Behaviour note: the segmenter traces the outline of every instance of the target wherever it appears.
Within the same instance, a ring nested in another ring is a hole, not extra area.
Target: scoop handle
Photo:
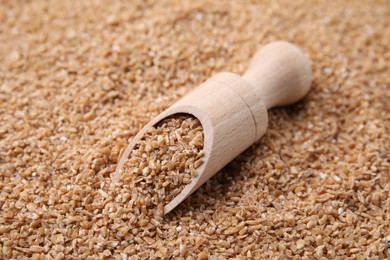
[[[248,68],[242,77],[244,80],[252,86],[257,94],[262,100],[267,109],[278,106],[290,105],[303,97],[308,91],[311,84],[312,76],[310,60],[305,55],[298,47],[290,43],[283,41],[277,41],[264,46],[255,54],[251,60]]]

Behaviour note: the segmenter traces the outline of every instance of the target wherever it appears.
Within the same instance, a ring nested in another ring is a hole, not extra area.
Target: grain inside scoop
[[[150,176],[146,179],[141,177],[125,179],[127,181],[135,181],[139,178],[145,183],[151,183],[155,179],[161,183],[156,186],[163,194],[147,197],[161,210],[165,214],[169,212],[238,155],[263,136],[267,128],[268,122],[267,110],[273,107],[292,104],[302,98],[309,90],[312,77],[310,61],[299,48],[289,43],[280,41],[269,44],[260,49],[253,57],[247,70],[242,77],[236,74],[226,72],[220,73],[212,77],[148,123],[135,137],[130,143],[119,162],[114,175],[114,181],[118,182],[123,176],[124,170],[130,167],[135,175]],[[181,146],[182,156],[178,150],[173,151],[168,149],[177,149]],[[169,155],[160,154],[165,148]],[[156,171],[157,167],[161,175],[159,179]],[[154,140],[152,148],[149,140]],[[154,155],[149,161],[147,156]],[[161,170],[161,162],[165,168]],[[155,198],[163,198],[162,202]]]

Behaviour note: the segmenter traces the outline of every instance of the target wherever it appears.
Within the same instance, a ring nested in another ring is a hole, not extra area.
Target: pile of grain
[[[256,258],[361,258],[380,259],[389,258],[390,224],[389,130],[390,12],[387,1],[222,1],[194,0],[176,1],[113,0],[75,1],[3,1],[0,7],[0,258],[66,256],[75,258],[113,256],[121,258],[137,254],[140,258],[177,257],[220,259],[235,257],[239,259]],[[300,46],[312,58],[314,81],[309,95],[297,105],[271,111],[269,129],[266,135],[164,218],[143,214],[142,207],[133,197],[128,182],[113,187],[111,178],[119,156],[128,143],[148,121],[189,91],[218,71],[243,72],[256,49],[267,42],[280,39],[290,41]]]
[[[125,183],[129,185],[134,200],[138,201],[146,215],[153,214],[150,210],[161,217],[164,214],[163,207],[179,194],[185,186],[191,182],[192,178],[196,176],[196,170],[203,162],[203,129],[198,119],[192,116],[179,114],[167,118],[158,123],[155,127],[148,129],[131,152],[128,159],[121,170],[121,177]]]

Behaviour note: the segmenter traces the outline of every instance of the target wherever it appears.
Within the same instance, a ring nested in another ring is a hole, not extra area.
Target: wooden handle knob
[[[253,56],[248,69],[243,75],[243,79],[249,83],[253,87],[268,109],[272,107],[287,105],[294,103],[303,97],[308,91],[311,84],[312,74],[310,61],[300,49],[294,45],[283,41],[278,41],[264,46]]]

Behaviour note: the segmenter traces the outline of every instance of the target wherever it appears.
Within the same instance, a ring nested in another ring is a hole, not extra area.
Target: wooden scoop
[[[233,159],[259,139],[266,131],[268,123],[267,109],[277,106],[289,105],[301,99],[309,90],[312,78],[310,61],[298,47],[287,42],[278,41],[265,46],[254,55],[247,70],[242,77],[236,74],[225,72],[217,74],[199,86],[152,120],[138,133],[128,146],[119,162],[114,175],[114,182],[119,181],[121,172],[124,164],[132,150],[147,130],[165,118],[178,113],[190,114],[199,119],[203,127],[204,135],[204,162],[197,170],[197,174],[172,201],[164,206],[164,214],[168,213]]]

